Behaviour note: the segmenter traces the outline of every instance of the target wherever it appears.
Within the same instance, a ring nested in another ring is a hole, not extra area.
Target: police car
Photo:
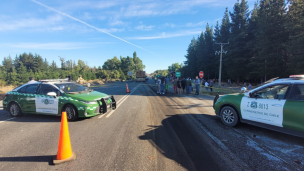
[[[95,116],[102,113],[106,113],[107,111],[112,109],[116,109],[116,102],[113,96],[108,95],[100,92],[94,91],[74,82],[69,81],[69,79],[55,79],[53,80],[42,80],[38,82],[28,83],[18,87],[11,91],[6,94],[3,103],[3,109],[9,112],[12,116],[16,117],[21,116],[26,113],[31,114],[53,115],[60,116],[63,111],[66,111],[68,120],[73,121],[80,117],[90,117]]]
[[[288,78],[284,79],[278,79],[254,89],[244,93],[232,94],[224,95],[215,97],[213,107],[216,113],[221,119],[224,124],[228,126],[235,126],[241,122],[246,123],[265,128],[302,137],[304,137],[304,75],[292,75]]]

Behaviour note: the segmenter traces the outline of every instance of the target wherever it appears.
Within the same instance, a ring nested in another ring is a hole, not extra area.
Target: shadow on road
[[[146,131],[143,136],[139,136],[139,139],[143,140],[147,140],[157,151],[166,157],[176,162],[186,169],[189,170],[220,170],[219,165],[214,161],[216,161],[207,148],[205,143],[197,139],[197,135],[193,135],[193,132],[187,128],[183,122],[181,117],[186,117],[186,115],[172,115],[162,121],[162,125],[158,126],[148,125],[149,128]]]
[[[44,115],[38,114],[23,114],[23,116],[19,117],[13,117],[7,112],[5,118],[0,118],[0,123],[1,121],[10,122],[61,122],[61,116]],[[79,118],[75,121],[72,122],[79,122],[84,121],[95,117],[91,117],[89,118]],[[6,111],[2,111],[0,110],[1,113],[6,112]],[[99,116],[98,114],[97,116]]]
[[[166,105],[169,106],[175,106],[177,107],[173,109],[187,109],[199,107],[214,107],[212,105],[208,105],[198,104],[190,104],[188,105]]]
[[[45,155],[47,156],[28,156],[12,157],[0,157],[0,163],[3,162],[45,162],[49,164],[50,165],[54,165],[53,162],[53,160],[54,156],[52,155],[53,156],[49,155]]]

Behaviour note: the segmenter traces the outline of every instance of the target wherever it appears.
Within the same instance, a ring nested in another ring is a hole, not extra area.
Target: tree
[[[119,69],[121,65],[121,61],[115,56],[111,59],[109,59],[103,64],[102,68],[105,70],[117,70]]]
[[[230,12],[231,22],[231,31],[229,40],[228,53],[225,57],[225,61],[226,67],[229,67],[229,70],[227,70],[227,74],[229,78],[234,78],[239,82],[243,77],[243,80],[246,76],[247,66],[249,61],[248,50],[246,46],[246,44],[248,40],[247,36],[249,15],[249,8],[246,1],[242,0],[241,3],[237,2],[238,3],[235,3],[233,12]]]
[[[289,61],[288,62],[289,67],[288,68],[290,69],[289,73],[294,74],[303,74],[304,57],[304,1],[302,0],[289,0],[290,5],[289,8],[287,15],[288,21],[286,25],[289,29],[289,38],[288,49],[291,57]]]

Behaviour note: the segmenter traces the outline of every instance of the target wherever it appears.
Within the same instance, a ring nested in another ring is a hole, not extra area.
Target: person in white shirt
[[[33,77],[29,77],[29,80],[31,80],[27,83],[36,83],[38,81],[35,81]]]
[[[157,93],[160,93],[160,89],[161,81],[160,76],[157,81],[158,86],[158,90]]]
[[[208,91],[208,87],[209,85],[207,81],[205,83],[205,87],[206,91]]]

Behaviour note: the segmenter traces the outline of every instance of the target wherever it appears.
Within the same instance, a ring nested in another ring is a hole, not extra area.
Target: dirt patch
[[[10,91],[14,89],[16,87],[14,86],[0,86],[0,92],[5,93]]]

